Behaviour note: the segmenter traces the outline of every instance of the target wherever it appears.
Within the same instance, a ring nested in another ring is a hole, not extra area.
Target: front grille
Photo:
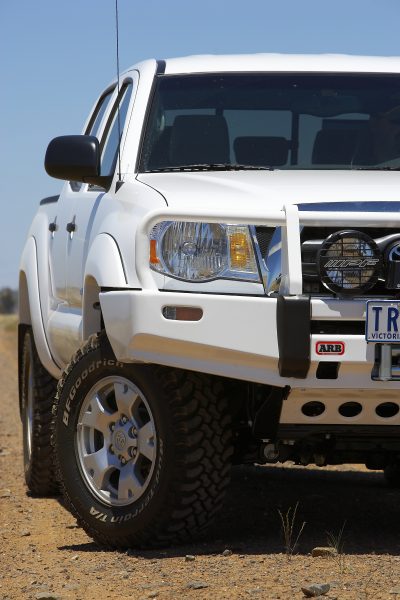
[[[265,260],[275,229],[274,227],[255,226],[256,235],[261,254],[261,255]]]
[[[365,331],[365,321],[347,321],[343,320],[337,321],[312,320],[310,329],[312,334],[339,335],[364,335]]]

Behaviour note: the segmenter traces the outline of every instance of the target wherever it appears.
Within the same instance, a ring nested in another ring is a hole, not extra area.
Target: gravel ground
[[[292,465],[283,466],[235,468],[223,513],[205,539],[186,547],[175,547],[155,552],[130,551],[122,552],[101,550],[77,525],[58,498],[41,499],[29,496],[23,482],[21,435],[17,396],[15,329],[11,320],[2,318],[0,326],[0,599],[82,599],[86,600],[159,598],[164,599],[244,599],[289,600],[304,597],[301,588],[312,583],[329,583],[330,589],[324,599],[400,600],[400,542],[399,493],[387,488],[381,474],[350,465],[339,468],[299,468]],[[291,556],[285,555],[278,509],[284,514],[298,504],[295,532],[306,522],[295,553]],[[344,548],[341,556],[312,558],[311,552],[314,546],[327,546],[327,532],[337,535],[344,523]]]

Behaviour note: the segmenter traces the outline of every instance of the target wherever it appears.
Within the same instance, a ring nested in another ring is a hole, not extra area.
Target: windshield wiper
[[[202,164],[195,164],[175,166],[163,167],[154,169],[150,169],[144,172],[149,172],[153,173],[158,172],[173,172],[196,171],[228,171],[251,170],[264,170],[273,171],[275,167],[267,166],[260,166],[232,163],[211,163],[209,164],[206,163]]]
[[[353,167],[352,171],[353,170],[372,171],[398,171],[400,170],[400,166],[395,166],[397,167],[391,166],[386,166],[376,167],[372,166],[370,167]]]

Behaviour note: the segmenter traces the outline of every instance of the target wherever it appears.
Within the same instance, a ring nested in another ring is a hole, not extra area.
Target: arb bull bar
[[[153,273],[149,267],[149,233],[156,224],[162,221],[187,221],[224,223],[282,228],[281,250],[282,274],[278,296],[277,315],[277,327],[279,351],[279,373],[283,377],[306,378],[310,362],[310,297],[303,294],[300,231],[302,226],[313,227],[332,227],[356,229],[366,227],[394,227],[397,223],[400,232],[400,214],[396,212],[357,212],[313,211],[310,204],[310,210],[298,210],[297,205],[286,205],[280,210],[253,211],[233,210],[167,210],[150,212],[141,222],[136,233],[136,268],[139,280],[143,290],[156,291],[157,286]],[[387,381],[400,380],[400,369],[392,365],[394,357],[399,355],[400,346],[393,344],[376,344],[375,365],[372,376],[374,380]],[[284,324],[288,322],[295,322],[297,329],[296,338],[287,339]],[[341,301],[348,303],[353,301],[348,298]],[[365,318],[365,307],[363,313]]]

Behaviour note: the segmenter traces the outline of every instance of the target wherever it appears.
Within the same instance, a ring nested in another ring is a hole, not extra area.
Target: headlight
[[[377,281],[381,266],[381,254],[376,242],[363,232],[349,230],[337,232],[327,237],[319,250],[318,261],[321,280],[326,287],[335,293],[346,294],[362,293],[371,288]]]
[[[152,269],[178,279],[194,282],[202,282],[220,278],[235,279],[241,279],[247,281],[260,281],[251,238],[248,226],[241,226],[210,223],[184,222],[161,222],[152,230],[150,237],[150,265]]]

